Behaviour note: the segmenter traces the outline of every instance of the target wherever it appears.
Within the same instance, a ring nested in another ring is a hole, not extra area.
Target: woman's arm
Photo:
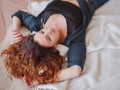
[[[61,81],[72,79],[80,76],[81,72],[81,70],[80,66],[76,65],[72,66],[71,67],[60,70],[60,72],[58,74],[58,81],[57,79],[58,82]],[[27,82],[26,78],[24,75],[23,79],[27,86],[32,87],[38,85],[39,83],[37,80],[32,82]]]
[[[16,25],[16,24],[24,26],[27,28],[28,28],[28,30],[32,31],[30,32],[34,31],[36,19],[36,17],[26,12],[20,10],[16,12],[12,15],[13,19],[13,24]],[[17,18],[14,18],[15,17]]]
[[[21,24],[21,22],[19,18],[15,16],[14,15],[12,20],[13,30],[20,30]]]
[[[13,26],[11,35],[12,37],[12,42],[15,43],[13,42],[18,42],[22,40],[23,39],[23,35],[21,34],[20,29],[22,25],[28,28],[28,31],[29,29],[32,33],[32,31],[35,26],[35,21],[36,19],[33,15],[29,14],[26,12],[20,10],[16,12],[11,16],[13,17],[12,20],[12,24]]]
[[[58,75],[58,79],[60,79],[57,81],[61,81],[75,78],[79,76],[80,76],[81,72],[81,67],[77,65],[76,65],[69,67],[61,70]]]
[[[82,69],[83,71],[84,62],[85,64],[86,50],[85,43],[83,42],[78,42],[80,41],[77,42],[73,44],[69,47],[68,56],[68,65],[69,67],[60,71],[60,73],[58,77],[59,77],[59,81],[70,79],[80,76]]]
[[[21,25],[22,24],[19,18],[15,16],[13,16],[12,23],[12,32],[11,33],[12,43],[18,42],[22,40],[23,38],[23,36],[20,31]]]

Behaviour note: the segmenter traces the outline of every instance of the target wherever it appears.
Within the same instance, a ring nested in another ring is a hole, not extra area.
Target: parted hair
[[[58,74],[62,67],[63,59],[65,59],[61,56],[60,55],[58,50],[53,47],[47,48],[41,46],[36,42],[33,40],[33,36],[35,35],[28,35],[30,36],[25,36],[22,41],[12,44],[5,50],[0,54],[5,56],[4,62],[10,77],[11,78],[15,77],[16,78],[20,78],[24,76],[26,76],[26,80],[29,82],[36,80],[40,83],[38,84],[45,84],[57,81],[58,79]]]

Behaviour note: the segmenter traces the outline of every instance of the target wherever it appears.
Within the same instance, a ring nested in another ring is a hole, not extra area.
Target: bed
[[[83,71],[82,72],[80,77],[70,80],[60,82],[51,84],[41,85],[35,86],[37,87],[30,88],[25,85],[22,80],[16,79],[10,80],[7,76],[7,72],[5,68],[3,62],[3,58],[5,57],[0,57],[0,90],[120,90],[120,79],[119,81],[120,75],[120,18],[120,4],[120,0],[111,0],[108,2],[96,11],[93,17],[91,22],[87,28],[86,31],[86,42],[87,50],[85,66]],[[9,34],[11,30],[11,26],[8,28],[10,24],[11,19],[10,18],[10,14],[19,9],[23,9],[28,11],[34,15],[37,15],[38,13],[36,9],[42,8],[50,2],[48,1],[44,1],[44,3],[40,2],[42,0],[36,1],[34,0],[29,2],[32,2],[28,4],[28,0],[21,0],[21,3],[16,0],[10,0],[7,2],[7,0],[3,0],[5,1],[0,1],[2,4],[0,11],[1,13],[0,18],[2,25],[2,27],[0,27],[0,32],[2,39],[1,38],[0,48],[0,52],[6,48],[8,47],[11,42],[11,40]],[[60,51],[62,55],[66,55],[68,48],[62,45],[59,45],[58,48]],[[21,29],[22,33],[27,34],[29,33],[24,26]],[[63,66],[65,66],[67,62],[67,57],[65,62]],[[6,3],[9,3],[5,8]],[[6,11],[2,10],[4,9],[8,11]],[[7,35],[4,37],[5,33]],[[5,18],[9,18],[10,19],[5,19]],[[9,14],[5,14],[8,13],[9,11]],[[7,31],[6,30],[8,27]]]

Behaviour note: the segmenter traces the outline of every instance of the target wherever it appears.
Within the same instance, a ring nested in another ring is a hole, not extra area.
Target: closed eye
[[[51,38],[49,36],[45,36],[46,41],[49,42],[51,41]],[[42,31],[39,31],[40,34],[44,34],[44,31],[40,30]]]
[[[46,36],[46,39],[49,43],[51,40],[49,36]]]
[[[44,34],[44,31],[40,30],[42,31],[39,31],[39,33]]]

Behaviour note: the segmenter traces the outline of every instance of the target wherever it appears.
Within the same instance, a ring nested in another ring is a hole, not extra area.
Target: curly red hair
[[[29,82],[36,80],[40,83],[38,84],[44,84],[54,82],[58,80],[58,79],[57,75],[62,67],[63,59],[63,58],[64,57],[60,56],[59,51],[52,47],[48,48],[43,47],[38,44],[39,43],[34,42],[33,37],[33,35],[31,35],[24,37],[24,38],[21,42],[15,43],[9,46],[8,49],[4,50],[2,53],[2,55],[6,55],[5,58],[4,62],[7,69],[11,78],[15,77],[16,78],[21,78],[21,76],[26,76],[26,80]]]

